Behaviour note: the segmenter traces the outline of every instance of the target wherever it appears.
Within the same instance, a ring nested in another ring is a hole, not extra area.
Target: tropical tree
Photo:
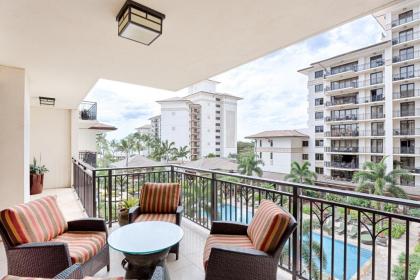
[[[122,138],[119,144],[119,148],[118,148],[121,152],[125,153],[126,161],[126,168],[128,165],[128,160],[130,155],[132,151],[132,142],[128,139],[124,138],[123,140]]]
[[[239,160],[239,162],[238,169],[240,173],[249,176],[253,176],[251,175],[256,174],[260,177],[262,176],[263,172],[261,168],[260,169],[260,165],[264,165],[263,161],[259,159],[254,155],[256,154],[247,154],[249,155],[242,156]]]
[[[157,161],[161,161],[161,160],[164,155],[164,153],[161,142],[158,140],[157,140],[152,143],[150,143],[151,151],[149,155],[150,158],[155,160]]]
[[[138,155],[140,155],[144,148],[143,139],[140,133],[137,132],[130,135],[129,136],[129,141],[131,141],[131,145],[132,145],[134,151],[137,152]]]
[[[398,167],[388,173],[386,172],[387,168],[385,161],[387,157],[384,157],[381,161],[377,163],[373,162],[365,162],[363,166],[361,171],[356,172],[353,176],[353,180],[359,184],[357,190],[361,192],[377,195],[385,195],[402,198],[406,198],[408,196],[402,188],[398,186],[398,182],[399,178],[410,179],[411,177],[407,171]],[[381,210],[383,207],[382,203],[378,202],[378,206]]]
[[[308,184],[313,185],[317,177],[315,173],[309,170],[310,164],[307,160],[301,166],[298,162],[294,161],[291,164],[291,169],[290,174],[286,175],[285,179],[296,183],[304,183]]]
[[[188,157],[188,156],[190,152],[188,148],[188,146],[182,146],[184,147],[179,147],[176,151],[176,158],[180,158],[182,161],[183,164],[184,158]]]
[[[106,138],[104,133],[100,133],[96,135],[96,142],[97,150],[98,150],[101,157],[104,157],[105,155],[108,151],[109,147],[108,142]]]
[[[112,155],[113,159],[114,157],[115,159],[116,153],[119,149],[119,142],[115,139],[114,139],[109,142],[110,151]]]
[[[175,150],[176,150],[174,142],[169,142],[168,140],[164,140],[166,141],[161,142],[161,147],[164,159],[167,161],[171,158],[171,155],[173,155]]]

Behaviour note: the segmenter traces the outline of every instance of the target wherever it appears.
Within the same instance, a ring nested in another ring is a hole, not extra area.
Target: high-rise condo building
[[[298,71],[308,76],[309,124],[310,132],[309,157],[313,170],[333,180],[350,181],[354,173],[362,168],[363,164],[368,161],[377,162],[386,156],[386,163],[389,172],[398,165],[411,173],[410,179],[401,179],[399,183],[409,191],[416,190],[411,187],[420,187],[420,1],[405,1],[374,15],[384,29],[384,37],[382,42],[320,61],[312,63],[309,67]]]

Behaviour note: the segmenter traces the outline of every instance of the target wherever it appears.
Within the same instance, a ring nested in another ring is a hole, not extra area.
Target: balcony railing
[[[97,103],[95,102],[84,101],[80,104],[79,109],[79,111],[80,119],[85,120],[96,120],[97,118]]]
[[[415,32],[404,35],[398,36],[397,36],[392,39],[392,45],[394,45],[402,43],[413,40],[419,39],[420,37],[420,32]]]
[[[419,58],[420,56],[420,51],[415,51],[413,52],[404,54],[396,55],[398,56],[393,56],[392,61],[394,63],[400,62],[413,59],[415,58]]]
[[[177,182],[181,184],[183,193],[182,198],[184,209],[184,217],[207,229],[211,227],[212,221],[221,220],[249,223],[262,200],[267,199],[275,202],[292,213],[299,225],[289,241],[280,259],[279,267],[300,279],[313,279],[316,272],[318,279],[334,278],[339,279],[361,278],[368,269],[372,279],[376,279],[377,268],[381,268],[381,277],[391,279],[393,264],[393,257],[400,252],[404,252],[406,264],[404,269],[408,274],[410,250],[406,249],[415,245],[410,236],[417,236],[414,230],[418,227],[420,219],[406,214],[408,210],[420,208],[420,202],[348,191],[318,186],[314,186],[220,172],[190,168],[174,165],[165,165],[158,167],[103,169],[94,169],[74,159],[73,164],[74,187],[89,216],[104,218],[110,227],[117,219],[117,205],[129,197],[139,197],[142,186],[145,182]],[[391,229],[396,225],[404,228],[407,233],[396,242]],[[322,255],[327,254],[329,261],[326,268],[324,262],[319,262],[317,247]],[[383,210],[375,207],[379,204],[393,206],[395,210]],[[316,263],[319,273],[305,262],[304,253],[311,263]],[[376,250],[380,246],[385,246],[380,250],[387,250],[388,254],[379,256]],[[357,199],[364,202],[363,206],[352,202]],[[370,244],[368,249],[362,247],[362,243]],[[369,259],[361,262],[362,255]],[[365,261],[370,265],[365,266]]]
[[[332,71],[326,71],[324,75],[324,77],[327,77],[337,75],[344,73],[351,72],[357,72],[367,70],[373,68],[379,67],[384,65],[385,63],[385,61],[381,59],[379,60],[372,61],[364,64],[353,65],[345,68],[341,68],[343,69],[339,71],[330,72]]]
[[[393,131],[393,135],[396,136],[407,136],[416,135],[420,135],[420,128],[409,128],[407,129],[394,129]]]
[[[97,152],[89,151],[80,151],[79,154],[79,160],[93,167],[96,167],[97,161]]]
[[[383,147],[374,147],[376,146],[368,147],[343,147],[339,146],[341,147],[326,147],[324,148],[325,152],[334,153],[383,153]]]
[[[420,70],[413,70],[415,71],[411,71],[404,73],[398,73],[393,75],[393,81],[396,81],[408,79],[418,77],[420,77]]]
[[[393,95],[393,99],[409,98],[412,97],[419,97],[420,95],[420,89],[412,89],[414,90],[409,90],[398,92],[394,92]]]
[[[392,20],[391,25],[392,28],[395,27],[411,22],[420,18],[420,13],[416,12],[418,13],[413,13],[413,15],[412,16],[399,19],[399,18]]]
[[[393,150],[394,150],[394,154],[415,154],[420,155],[420,148],[410,147],[394,147]]]
[[[327,167],[331,167],[345,169],[357,169],[359,168],[359,164],[354,162],[348,162],[338,161],[340,162],[334,161],[326,161],[325,163],[324,161],[324,166]]]
[[[385,118],[385,114],[383,113],[368,113],[366,114],[354,114],[342,116],[329,116],[325,117],[325,122],[342,121],[352,121],[363,120],[378,119]]]
[[[402,110],[394,111],[394,117],[409,117],[420,116],[420,109],[410,109],[408,110]]]

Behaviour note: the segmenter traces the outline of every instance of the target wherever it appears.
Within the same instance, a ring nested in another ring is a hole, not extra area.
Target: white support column
[[[0,209],[28,201],[29,199],[29,97],[26,82],[26,77],[25,70],[20,68],[8,67],[0,65],[0,161]]]
[[[385,122],[384,126],[385,130],[385,135],[384,152],[387,157],[386,162],[387,168],[387,172],[393,171],[393,109],[393,93],[392,74],[393,76],[392,69],[392,47],[385,48],[385,62],[386,60],[384,77],[385,81],[385,89],[384,87],[385,93]]]

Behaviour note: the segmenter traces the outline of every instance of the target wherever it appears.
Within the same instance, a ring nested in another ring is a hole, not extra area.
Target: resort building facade
[[[401,180],[400,185],[406,187],[408,191],[414,187],[420,187],[420,32],[420,1],[405,1],[380,12],[374,15],[384,29],[384,37],[382,42],[324,60],[312,63],[309,67],[298,71],[308,77],[309,125],[310,129],[309,158],[313,170],[329,179],[340,181],[351,181],[354,172],[360,170],[365,162],[371,161],[376,162],[386,156],[388,172],[397,166],[408,170],[412,176],[410,180]]]

